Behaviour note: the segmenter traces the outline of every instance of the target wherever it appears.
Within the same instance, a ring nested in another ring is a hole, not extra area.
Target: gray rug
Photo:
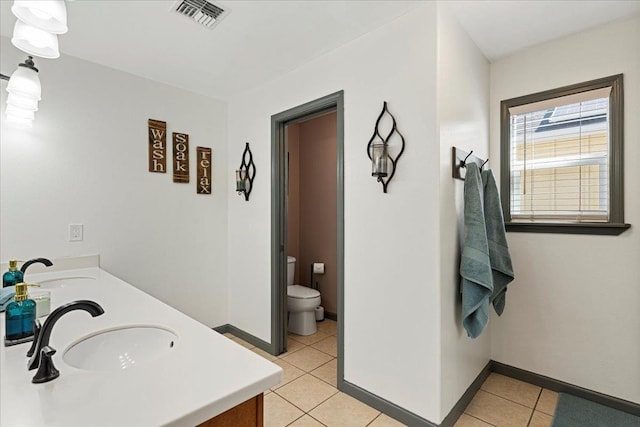
[[[552,427],[640,427],[640,417],[635,416],[606,406],[565,393],[560,393],[555,413],[553,418]]]

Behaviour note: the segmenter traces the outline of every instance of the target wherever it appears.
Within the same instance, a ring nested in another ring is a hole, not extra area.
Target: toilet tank
[[[291,256],[288,256],[287,261],[287,285],[289,286],[293,285],[295,272],[295,268],[296,258]]]

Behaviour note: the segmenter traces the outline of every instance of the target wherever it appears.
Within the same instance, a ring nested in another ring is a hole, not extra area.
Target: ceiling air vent
[[[172,6],[171,10],[203,26],[208,29],[211,29],[225,17],[231,11],[222,7],[218,4],[215,4],[205,0],[176,0]]]

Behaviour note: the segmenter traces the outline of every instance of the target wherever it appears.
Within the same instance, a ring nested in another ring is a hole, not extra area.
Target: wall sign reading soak
[[[211,194],[211,165],[212,161],[211,156],[212,153],[211,148],[201,147],[197,147],[197,194]]]
[[[148,119],[149,161],[149,172],[166,173],[166,122],[152,119]]]
[[[187,134],[173,132],[173,181],[177,183],[189,183],[189,135]]]

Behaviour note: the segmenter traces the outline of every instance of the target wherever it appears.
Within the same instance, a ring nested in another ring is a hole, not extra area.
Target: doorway
[[[287,126],[322,116],[330,112],[335,112],[336,118],[336,222],[336,262],[337,328],[338,366],[337,378],[338,388],[342,387],[343,377],[343,355],[344,267],[344,103],[344,92],[340,91],[277,114],[271,117],[272,129],[272,194],[271,211],[272,223],[271,269],[272,299],[271,310],[272,314],[271,347],[272,354],[277,355],[287,351],[287,258],[289,254],[288,235],[288,199],[287,195],[289,180]],[[299,273],[305,274],[306,267],[298,265]]]

